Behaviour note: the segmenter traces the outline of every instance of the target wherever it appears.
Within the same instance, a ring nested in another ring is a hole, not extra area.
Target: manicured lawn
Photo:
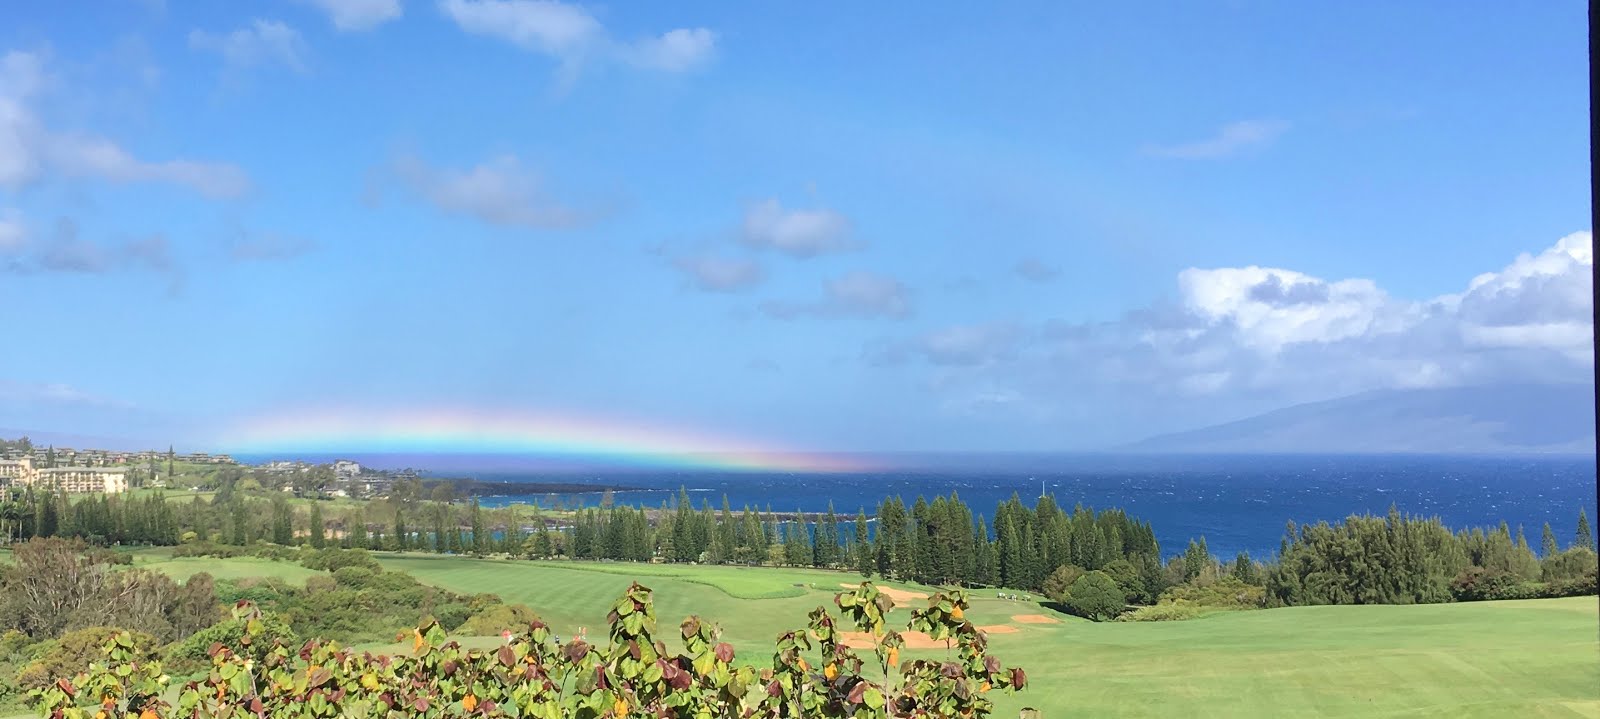
[[[1007,663],[1025,667],[1033,683],[1022,696],[998,696],[999,717],[1015,717],[1022,706],[1035,706],[1047,717],[1212,717],[1281,716],[1600,717],[1600,602],[1592,598],[1418,606],[1310,607],[1219,614],[1186,622],[1096,624],[1068,618],[1058,624],[1017,624],[1011,615],[1049,612],[1031,604],[989,597],[976,598],[970,617],[979,624],[1016,624],[1019,632],[991,635],[991,648]],[[660,621],[668,630],[683,617],[694,613],[718,621],[743,658],[763,663],[779,630],[804,626],[807,611],[830,602],[836,583],[855,580],[854,575],[819,571],[482,560],[405,556],[382,558],[383,564],[456,591],[489,591],[532,607],[565,636],[581,625],[595,638],[609,605],[634,576],[655,590]],[[798,596],[740,600],[720,587],[754,596],[807,580],[817,585]]]
[[[1046,719],[1061,717],[1600,717],[1600,599],[1586,598],[1418,606],[1308,607],[1217,614],[1186,622],[1097,624],[1053,614],[1031,602],[998,600],[992,591],[978,593],[968,616],[980,625],[1012,624],[1017,632],[991,634],[991,648],[1007,664],[1026,668],[1031,687],[1020,696],[998,695],[996,717],[1010,719],[1024,706],[1038,707]],[[766,664],[778,632],[805,626],[808,611],[830,603],[840,583],[859,581],[858,574],[812,570],[472,559],[419,554],[379,554],[384,566],[458,592],[491,592],[534,608],[565,639],[585,627],[591,640],[603,640],[603,620],[610,604],[634,578],[654,590],[661,634],[673,638],[678,621],[693,613],[719,623],[743,662]],[[166,549],[133,550],[135,564],[183,577],[203,569],[219,577],[278,576],[297,582],[315,573],[291,563],[253,559],[172,559]],[[1012,616],[1049,613],[1059,624],[1024,624]],[[467,638],[469,644],[493,645],[493,638]],[[924,592],[928,588],[895,584],[900,588]]]

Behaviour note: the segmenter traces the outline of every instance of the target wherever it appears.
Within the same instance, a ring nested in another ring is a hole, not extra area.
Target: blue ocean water
[[[1503,520],[1526,531],[1530,543],[1537,549],[1543,524],[1549,522],[1563,546],[1573,538],[1579,509],[1586,509],[1595,520],[1596,474],[1593,456],[1542,457],[1342,456],[1043,456],[968,458],[945,468],[841,474],[597,471],[582,473],[500,468],[473,473],[459,458],[452,476],[468,475],[485,482],[563,481],[639,487],[613,495],[616,502],[657,507],[685,487],[697,507],[703,500],[718,508],[725,495],[735,510],[747,505],[781,511],[825,511],[830,503],[843,515],[873,509],[884,496],[899,495],[909,504],[919,496],[957,493],[978,513],[992,517],[995,506],[1015,493],[1030,505],[1044,487],[1059,504],[1121,509],[1151,523],[1165,555],[1180,552],[1190,539],[1204,536],[1212,553],[1228,558],[1242,549],[1263,558],[1277,551],[1287,520],[1303,523],[1339,520],[1354,513],[1384,513],[1392,505],[1407,513],[1440,517],[1449,527],[1494,526]],[[594,506],[602,497],[596,492],[559,495],[492,494],[482,500],[487,507],[516,502]]]

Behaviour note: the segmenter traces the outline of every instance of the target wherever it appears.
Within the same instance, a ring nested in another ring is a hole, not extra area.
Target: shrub
[[[70,676],[88,669],[90,664],[102,658],[104,645],[109,641],[127,641],[126,648],[142,659],[153,659],[158,641],[151,635],[141,632],[132,632],[112,627],[90,627],[69,632],[54,640],[43,654],[23,668],[17,676],[16,685],[20,688],[31,690],[46,686],[58,678]]]
[[[537,615],[525,605],[508,605],[500,604],[486,609],[474,615],[456,630],[459,634],[470,636],[488,636],[497,635],[505,631],[517,631],[537,620]]]
[[[330,547],[299,554],[301,564],[307,568],[332,572],[346,566],[357,566],[366,568],[375,574],[383,571],[381,566],[367,551],[359,549],[343,549]]]
[[[280,619],[270,616],[262,616],[253,630],[248,626],[248,620],[241,618],[230,618],[217,623],[165,648],[161,653],[171,671],[181,675],[200,671],[211,665],[210,650],[216,644],[235,648],[259,659],[263,657],[274,641],[292,645],[297,641],[295,632]],[[241,650],[241,641],[249,633],[252,637],[251,648]]]
[[[1553,556],[1545,558],[1541,564],[1541,578],[1547,582],[1557,582],[1580,579],[1585,576],[1595,574],[1598,562],[1596,554],[1587,548],[1574,547]]]
[[[447,602],[434,607],[429,615],[448,631],[455,632],[473,616],[473,611],[467,605],[456,602]],[[482,635],[497,634],[499,630],[482,634]],[[524,626],[529,622],[523,622]]]
[[[1162,593],[1160,603],[1183,602],[1206,608],[1223,609],[1257,609],[1266,605],[1266,588],[1245,583],[1231,574],[1205,584],[1188,583],[1172,587]]]
[[[1085,574],[1085,569],[1072,565],[1064,565],[1053,571],[1044,581],[1041,588],[1044,595],[1054,601],[1064,603],[1069,590],[1075,581]]]
[[[1517,593],[1516,587],[1522,582],[1514,575],[1501,569],[1488,569],[1477,566],[1471,566],[1459,573],[1450,584],[1451,595],[1458,601],[1474,601],[1513,598],[1508,595]]]
[[[1101,621],[1114,617],[1125,608],[1126,596],[1106,572],[1096,570],[1087,573],[1075,580],[1069,589],[1063,603],[1074,613],[1092,620]]]
[[[1116,617],[1116,621],[1138,622],[1143,621],[1178,621],[1191,619],[1201,616],[1206,613],[1205,608],[1183,601],[1164,602],[1154,606],[1141,607]]]
[[[1544,588],[1543,596],[1555,598],[1556,597],[1586,596],[1600,594],[1600,578],[1592,568],[1585,576],[1549,582]]]
[[[366,588],[376,574],[364,566],[343,566],[332,572],[333,577],[339,586],[356,589]]]
[[[51,684],[32,694],[44,716],[81,715],[80,704],[92,704],[110,716],[251,716],[263,719],[314,716],[620,717],[624,716],[767,717],[987,717],[993,712],[990,689],[1022,690],[1027,680],[1021,668],[1005,668],[987,652],[985,636],[964,616],[968,599],[962,590],[931,596],[925,609],[911,611],[907,629],[952,642],[954,657],[899,661],[903,640],[885,621],[893,602],[866,583],[834,597],[842,618],[820,607],[811,613],[808,627],[780,634],[769,668],[741,665],[715,625],[692,616],[678,625],[684,654],[669,656],[659,633],[650,590],[633,583],[610,609],[607,646],[557,641],[545,625],[535,620],[496,650],[466,650],[446,638],[444,629],[434,622],[415,629],[410,656],[375,657],[312,640],[296,650],[258,634],[264,618],[250,605],[235,607],[235,618],[247,629],[237,644],[212,652],[214,671],[173,693],[159,663],[142,661],[115,641],[103,647],[107,661],[93,673]],[[870,666],[842,642],[840,622],[881,639],[868,657],[878,660]]]

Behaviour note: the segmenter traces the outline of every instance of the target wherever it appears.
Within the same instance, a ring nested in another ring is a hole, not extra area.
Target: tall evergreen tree
[[[310,545],[315,548],[320,549],[326,545],[326,532],[320,503],[313,501],[310,512],[308,532]]]
[[[1553,557],[1559,553],[1559,549],[1557,541],[1549,523],[1545,522],[1542,529],[1541,556],[1547,559]]]
[[[1595,550],[1595,539],[1585,510],[1580,510],[1580,512],[1573,546],[1591,550]]]
[[[478,499],[474,496],[470,509],[471,544],[473,553],[478,554],[486,554],[489,548],[483,520],[481,507]]]
[[[872,577],[873,561],[873,549],[870,539],[868,522],[863,507],[859,512],[855,522],[854,563],[856,570],[865,578]]]

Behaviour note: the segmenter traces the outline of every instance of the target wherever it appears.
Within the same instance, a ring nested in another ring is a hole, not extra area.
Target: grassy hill
[[[999,717],[1014,717],[1022,706],[1035,706],[1047,717],[1193,717],[1296,716],[1600,717],[1600,645],[1596,632],[1600,602],[1587,598],[1417,606],[1305,607],[1219,614],[1185,622],[1096,624],[1056,614],[1053,624],[1022,623],[1012,617],[1049,612],[1031,602],[1001,600],[984,591],[968,615],[979,625],[1007,625],[1009,631],[991,634],[992,649],[1007,663],[1025,667],[1031,687],[1019,697],[999,697]],[[606,607],[633,578],[653,588],[665,631],[690,613],[718,621],[744,660],[764,664],[778,631],[803,626],[808,610],[828,603],[841,582],[859,581],[858,575],[827,571],[576,562],[530,562],[413,555],[381,555],[383,565],[457,592],[492,592],[534,608],[565,638],[586,626],[592,639],[601,634]],[[137,554],[136,563],[183,576],[201,569],[221,576],[276,575],[299,581],[306,571],[296,565],[255,560],[171,560],[158,550]],[[927,591],[925,587],[891,583],[900,590]]]

